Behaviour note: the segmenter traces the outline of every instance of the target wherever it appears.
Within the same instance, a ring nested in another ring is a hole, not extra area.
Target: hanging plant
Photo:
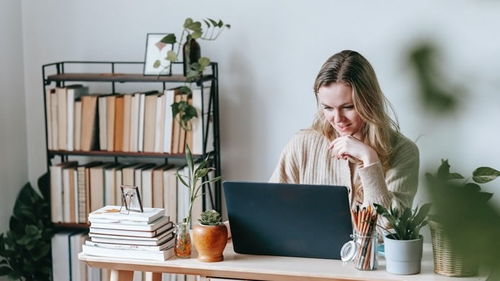
[[[192,124],[191,119],[198,117],[198,115],[195,107],[194,107],[187,102],[192,95],[191,89],[187,86],[183,86],[179,88],[183,95],[187,95],[187,97],[184,101],[176,102],[171,105],[173,117],[179,123],[183,129],[187,131],[192,130]]]

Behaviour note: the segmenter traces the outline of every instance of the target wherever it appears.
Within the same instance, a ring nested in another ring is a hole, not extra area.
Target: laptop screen
[[[223,186],[235,253],[248,254],[288,256],[339,259],[342,245],[351,239],[352,227],[348,198],[347,188],[343,186],[309,185],[285,184],[250,182],[231,182],[225,181]]]

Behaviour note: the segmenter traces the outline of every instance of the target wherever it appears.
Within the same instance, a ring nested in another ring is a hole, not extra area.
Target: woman
[[[297,133],[289,142],[282,152],[278,165],[271,178],[271,182],[337,185],[348,186],[351,207],[358,205],[365,206],[377,203],[386,207],[396,207],[411,206],[418,184],[419,155],[417,146],[399,132],[399,126],[387,115],[387,101],[380,88],[374,71],[369,62],[361,55],[354,51],[345,50],[330,57],[321,67],[314,84],[314,91],[318,106],[318,111],[311,128]]]

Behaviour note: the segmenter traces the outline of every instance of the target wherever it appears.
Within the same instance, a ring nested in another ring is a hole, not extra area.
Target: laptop
[[[340,259],[340,253],[342,245],[351,240],[352,227],[347,188],[343,186],[309,185],[250,182],[235,182],[225,181],[223,185],[229,221],[231,229],[234,251],[241,254],[268,255],[336,259]]]

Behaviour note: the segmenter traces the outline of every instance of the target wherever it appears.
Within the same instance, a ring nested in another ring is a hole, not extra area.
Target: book
[[[171,168],[164,170],[163,174],[164,178],[164,200],[163,207],[165,210],[165,215],[166,215],[175,220],[177,219],[177,179],[176,174],[178,167],[171,167]]]
[[[58,109],[58,97],[56,93],[56,89],[54,89],[50,91],[50,120],[52,131],[51,129],[52,141],[52,150],[57,150],[59,149],[58,140]]]
[[[122,249],[146,251],[162,251],[170,248],[174,246],[175,242],[175,239],[171,239],[167,241],[160,245],[150,245],[152,246],[144,245],[139,245],[119,244],[105,243],[99,242],[95,242],[88,240],[84,243],[87,245],[97,247],[116,249]]]
[[[165,101],[164,106],[165,104],[165,110],[164,108],[165,113],[164,128],[163,132],[164,136],[163,139],[163,152],[166,153],[171,153],[172,141],[173,120],[172,111],[172,107],[171,107],[174,102],[174,95],[175,91],[174,89],[164,90]]]
[[[116,244],[137,245],[145,245],[154,246],[160,245],[173,238],[175,234],[172,229],[172,231],[168,231],[156,237],[139,237],[121,236],[101,234],[89,234],[89,237],[91,237],[91,241],[95,242]]]
[[[99,161],[95,161],[82,165],[77,166],[77,186],[78,192],[77,190],[78,200],[78,223],[86,223],[88,215],[90,208],[90,201],[89,197],[90,187],[90,168],[98,165],[103,164]]]
[[[86,244],[82,246],[84,254],[89,255],[105,257],[110,257],[114,258],[146,260],[160,261],[164,261],[175,255],[174,254],[174,246],[168,249],[163,251],[145,251],[121,249],[115,249],[92,246]]]
[[[105,206],[89,214],[89,220],[98,219],[107,219],[117,221],[142,221],[150,223],[154,221],[164,215],[164,209],[160,208],[143,208],[144,212],[134,212],[132,211],[127,214],[125,210],[125,212],[120,212],[120,206]]]
[[[131,151],[130,148],[130,141],[131,125],[131,121],[132,99],[132,94],[126,94],[122,97],[124,97],[123,121],[123,137],[122,144],[123,146],[122,151],[127,152]]]
[[[108,110],[107,103],[107,99],[108,97],[103,95],[98,98],[98,102],[99,122],[99,150],[107,151],[107,124],[108,123],[107,118],[107,108]]]
[[[163,171],[173,166],[169,164],[165,164],[154,169],[152,173],[153,197],[153,207],[158,208],[163,208],[164,194],[164,186],[163,181],[164,177],[163,175]]]
[[[52,222],[56,223],[61,222],[65,222],[64,211],[64,190],[63,173],[63,169],[67,167],[71,167],[77,165],[77,162],[71,161],[73,162],[65,162],[50,166],[50,183],[51,205],[51,216]]]
[[[156,113],[158,94],[148,95],[145,98],[144,124],[144,143],[143,152],[154,152],[155,131],[156,125],[155,123],[156,119]]]
[[[97,111],[97,95],[88,95],[82,97],[82,113],[81,138],[81,151],[90,151],[94,149],[96,143],[97,117],[96,119]]]
[[[115,119],[116,96],[112,95],[106,97],[106,102],[107,108],[106,112],[107,126],[106,124],[107,134],[106,138],[107,142],[107,146],[106,144],[107,151],[113,151],[115,150],[114,146],[115,126]]]
[[[123,151],[123,140],[124,126],[123,128],[124,122],[124,97],[122,94],[121,96],[117,96],[115,102],[115,111],[114,144],[114,150],[112,151]]]
[[[141,170],[141,191],[142,191],[141,195],[143,206],[144,207],[153,207],[153,180],[152,175],[153,169],[157,166],[154,166]]]
[[[74,138],[73,136],[74,142],[74,150],[78,151],[81,150],[81,138],[82,110],[82,104],[81,100],[76,100],[74,104]]]
[[[53,133],[52,122],[52,111],[51,98],[51,94],[55,94],[56,91],[55,88],[50,88],[52,89],[48,89],[45,93],[45,110],[46,116],[47,136],[47,146],[49,150],[53,150],[54,148],[53,143],[53,139],[52,135]]]
[[[158,96],[157,101],[156,114],[155,127],[155,131],[154,136],[155,134],[154,147],[154,152],[158,153],[162,153],[163,151],[163,144],[165,120],[165,96],[166,95],[162,94]]]
[[[210,102],[211,91],[211,87],[203,87],[203,93],[201,88],[197,88],[193,89],[192,100],[193,106],[196,110],[199,117],[192,119],[192,147],[190,146],[191,150],[193,154],[203,154],[204,134],[207,138],[207,142],[206,153],[214,150],[213,122],[211,112],[209,108]]]
[[[75,150],[75,138],[74,140],[75,128],[75,100],[80,99],[81,96],[89,93],[89,88],[78,84],[76,85],[71,85],[66,87],[66,97],[67,107],[66,111],[67,115],[67,128],[66,132],[67,136],[67,151],[71,151]]]
[[[138,152],[143,152],[144,150],[144,124],[145,104],[145,93],[141,93],[139,97],[139,119],[138,138]]]
[[[66,88],[62,87],[56,88],[57,102],[57,112],[58,134],[58,150],[67,150],[67,99]]]
[[[130,152],[138,152],[138,139],[139,123],[140,101],[140,95],[139,93],[135,93],[132,98],[131,109],[131,122],[130,128],[131,126],[131,131],[129,136],[130,140],[129,139],[130,145]]]
[[[121,236],[132,237],[155,237],[169,231],[172,232],[173,230],[173,223],[169,222],[155,230],[150,231],[128,230],[119,229],[101,228],[95,227],[92,223],[90,229],[90,234],[104,234],[118,236],[123,237]],[[114,226],[111,224],[106,225],[109,227]]]
[[[53,263],[59,265],[54,267],[53,266],[52,280],[57,281],[66,281],[70,278],[71,274],[70,266],[71,254],[68,248],[70,244],[68,232],[61,232],[55,234],[52,238],[51,245],[52,259]]]
[[[93,219],[90,221],[92,227],[99,228],[107,228],[119,230],[123,230],[146,231],[154,231],[170,222],[170,217],[166,216],[163,216],[150,223],[145,222],[125,221],[118,221],[103,219]]]

